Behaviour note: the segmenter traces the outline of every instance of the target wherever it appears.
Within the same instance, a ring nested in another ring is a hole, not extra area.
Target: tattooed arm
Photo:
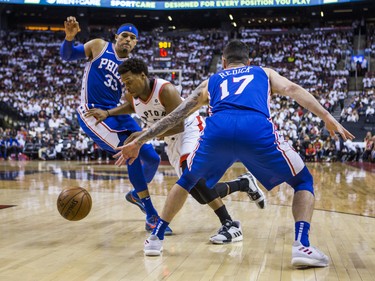
[[[207,91],[206,90],[207,82],[205,81],[197,87],[189,97],[181,103],[178,107],[165,117],[154,124],[146,131],[142,134],[135,140],[140,146],[149,140],[163,133],[185,119],[191,114],[200,108],[208,99]]]
[[[204,81],[198,86],[188,98],[181,103],[178,107],[165,117],[152,125],[149,129],[145,131],[135,139],[131,142],[125,145],[117,148],[122,151],[113,156],[117,158],[116,165],[120,166],[126,163],[127,159],[131,165],[138,156],[139,152],[142,145],[149,140],[165,132],[176,125],[176,123],[181,122],[187,117],[191,114],[197,110],[203,105],[208,103],[207,81]]]

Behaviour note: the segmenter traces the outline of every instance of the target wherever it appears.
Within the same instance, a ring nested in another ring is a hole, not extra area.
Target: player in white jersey
[[[184,170],[183,174],[169,192],[160,218],[151,236],[145,241],[144,251],[150,255],[160,255],[163,248],[162,242],[164,238],[163,232],[183,205],[191,188],[203,177],[207,179],[207,186],[211,188],[235,161],[240,161],[256,176],[266,189],[270,190],[283,182],[288,183],[294,190],[292,209],[295,225],[295,237],[292,247],[292,265],[298,267],[314,266],[323,267],[328,266],[329,258],[318,249],[310,245],[309,232],[315,201],[312,175],[299,156],[279,135],[270,118],[269,100],[274,93],[293,98],[302,106],[308,109],[323,120],[332,137],[337,131],[345,140],[355,138],[332,115],[327,112],[309,92],[271,69],[249,65],[249,46],[238,40],[233,40],[226,45],[223,52],[223,69],[205,81],[177,108],[170,114],[156,123],[132,141],[121,148],[121,152],[114,156],[119,158],[116,164],[120,166],[124,163],[131,163],[137,157],[139,150],[146,141],[168,130],[206,103],[210,105],[212,115],[206,119],[207,124],[194,153],[189,156],[189,168]]]
[[[127,90],[126,97],[127,103],[111,110],[111,114],[122,114],[134,112],[138,114],[147,126],[152,125],[172,111],[182,102],[182,98],[176,88],[168,81],[161,79],[149,79],[147,65],[141,59],[129,59],[121,64],[118,70],[125,85]],[[204,121],[198,112],[194,112],[191,116],[180,122],[174,127],[158,137],[163,137],[167,145],[167,154],[170,162],[175,169],[178,175],[181,176],[181,172],[187,167],[186,159],[193,151],[205,125]],[[228,213],[222,200],[216,189],[206,189],[205,180],[201,179],[189,193],[201,204],[208,204],[214,211],[217,215],[222,225],[218,233],[210,238],[210,242],[219,244],[240,241],[243,239],[241,226],[239,221],[233,221]],[[265,200],[264,195],[257,185],[251,174],[247,174],[234,181],[223,183],[218,183],[217,186],[220,190],[229,186],[229,192],[240,191],[246,191],[251,199],[257,203],[258,207],[264,208]],[[105,111],[98,109],[92,109],[86,114],[95,116],[99,121],[106,117]],[[130,141],[142,132],[135,132],[127,139]],[[227,195],[229,193],[224,193],[223,197]]]
[[[167,145],[166,147],[166,151],[169,161],[174,168],[179,178],[182,174],[181,167],[181,162],[186,159],[181,159],[181,157],[189,155],[194,149],[197,141],[205,125],[204,121],[197,111],[187,118],[184,122],[183,128],[179,127],[176,128],[177,132],[182,130],[182,132],[170,135],[171,133],[164,137],[164,140]],[[146,102],[139,98],[137,98],[133,95],[129,93],[126,94],[127,99],[130,103],[135,113],[140,117],[147,127],[148,127],[168,114],[164,105],[167,103],[164,97],[163,102],[161,102],[160,94],[163,94],[163,88],[166,86],[171,88],[173,95],[177,97],[177,93],[168,81],[161,79],[153,79],[146,82],[152,83],[151,92]],[[129,137],[129,141],[139,134],[135,133]],[[133,60],[141,65],[143,63],[138,60]]]
[[[128,115],[110,116],[109,109],[119,105],[123,90],[123,86],[117,70],[119,64],[127,58],[137,43],[138,31],[134,24],[127,23],[119,27],[115,36],[115,42],[113,43],[97,38],[89,41],[84,44],[74,44],[74,38],[80,30],[79,24],[74,17],[68,17],[64,24],[66,36],[60,48],[60,55],[64,60],[69,61],[88,58],[82,80],[81,95],[81,104],[77,110],[79,123],[84,132],[90,137],[103,149],[112,155],[118,146],[122,144],[132,132],[141,130],[138,124]],[[127,200],[141,208],[146,214],[145,229],[151,232],[158,218],[158,214],[152,203],[148,190],[147,183],[151,181],[157,170],[160,161],[159,157],[151,145],[147,144],[142,150],[141,154],[135,165],[128,166],[129,179],[135,190],[130,192],[126,196]],[[96,123],[96,118],[84,115],[91,108],[100,108],[108,115],[105,121]],[[167,234],[171,234],[170,228]]]

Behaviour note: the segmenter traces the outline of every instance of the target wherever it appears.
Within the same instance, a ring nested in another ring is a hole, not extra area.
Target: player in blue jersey
[[[131,163],[137,157],[139,150],[146,140],[164,132],[204,104],[209,103],[212,115],[206,120],[206,127],[196,150],[188,159],[188,167],[169,193],[161,216],[152,234],[145,242],[144,248],[146,255],[160,255],[162,250],[162,242],[164,238],[164,230],[185,202],[189,191],[200,178],[206,178],[208,187],[212,187],[235,161],[240,160],[254,176],[269,190],[286,181],[295,191],[292,207],[295,224],[295,240],[292,247],[292,265],[297,267],[314,266],[326,266],[330,263],[328,257],[310,244],[308,235],[315,201],[312,176],[300,157],[277,132],[270,118],[269,100],[273,93],[291,97],[301,105],[315,114],[323,120],[328,131],[334,136],[336,131],[345,139],[354,139],[353,135],[349,132],[329,114],[309,92],[269,68],[263,68],[249,65],[249,47],[241,41],[235,40],[227,44],[223,53],[223,70],[217,73],[201,84],[178,108],[145,131],[131,142],[121,147],[121,151],[114,156],[119,158],[115,164],[120,165],[127,161]]]
[[[121,115],[111,116],[111,109],[118,105],[123,92],[123,86],[117,70],[119,64],[127,58],[137,43],[138,31],[134,25],[129,23],[123,25],[118,28],[114,44],[98,38],[91,40],[84,44],[74,45],[74,38],[80,30],[79,24],[74,17],[68,17],[64,23],[65,29],[65,38],[60,49],[60,54],[63,59],[68,61],[88,58],[83,77],[81,92],[81,104],[77,110],[79,123],[84,132],[90,137],[103,149],[113,154],[118,146],[122,144],[133,132],[142,130],[130,115]],[[129,179],[135,190],[126,195],[127,200],[139,206],[146,214],[145,229],[150,231],[154,228],[158,218],[158,214],[152,203],[148,190],[147,183],[151,181],[157,170],[160,159],[150,143],[141,148],[140,157],[136,159],[135,165],[128,165]],[[97,123],[96,117],[84,115],[90,108],[99,108],[105,110],[108,116],[104,121]],[[166,231],[171,234],[170,228]]]
[[[125,85],[127,90],[125,97],[127,102],[111,110],[111,114],[116,115],[135,113],[142,119],[146,126],[150,126],[174,110],[183,100],[177,89],[168,81],[158,78],[149,78],[149,74],[147,65],[143,60],[135,58],[130,58],[121,64],[118,70]],[[201,179],[189,192],[199,203],[208,205],[212,208],[222,224],[217,234],[210,237],[210,241],[215,244],[219,244],[235,242],[243,240],[242,230],[240,222],[233,220],[227,210],[225,205],[221,199],[231,193],[238,191],[246,192],[249,197],[256,203],[258,207],[263,209],[265,206],[265,198],[263,193],[257,185],[256,179],[248,172],[235,180],[216,184],[212,190],[205,187],[205,180]],[[187,166],[187,159],[189,154],[193,151],[202,131],[205,125],[204,121],[197,111],[188,118],[174,127],[158,137],[162,137],[167,147],[166,152],[170,163],[175,170],[178,176],[181,176],[182,172]],[[106,111],[96,108],[92,108],[88,113],[96,117],[97,123],[107,118]],[[143,132],[135,132],[126,140],[128,142]]]

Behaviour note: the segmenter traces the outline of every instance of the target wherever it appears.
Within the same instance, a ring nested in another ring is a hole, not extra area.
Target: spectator
[[[36,128],[38,126],[38,122],[34,119],[36,118],[34,116],[31,120],[30,125],[29,123],[29,128],[32,129]]]
[[[346,94],[343,90],[339,90],[338,93],[338,99],[340,107],[341,112],[343,110],[345,106],[345,102]]]
[[[364,140],[365,146],[364,151],[362,157],[363,161],[367,161],[371,162],[372,152],[374,149],[375,145],[374,141],[375,139],[371,134],[371,132],[367,132],[366,136]]]
[[[347,140],[344,144],[347,150],[347,155],[346,159],[343,160],[348,161],[358,161],[361,154],[358,146],[357,148],[351,140]]]
[[[293,147],[295,150],[300,156],[304,161],[305,159],[305,150],[302,145],[300,140],[297,140],[293,145]]]
[[[368,105],[365,113],[366,117],[370,117],[375,115],[375,111],[374,106],[373,108],[370,104],[369,107]]]
[[[334,143],[333,142],[330,136],[327,136],[324,142],[323,141],[323,146],[324,156],[328,156],[328,150],[332,147],[330,146]]]
[[[353,110],[352,112],[348,114],[346,121],[349,122],[358,122],[359,120],[359,116],[357,110]]]
[[[10,136],[12,137],[8,137],[6,141],[6,148],[7,152],[6,153],[8,156],[8,160],[10,160],[14,158],[16,160],[18,160],[18,157],[21,152],[23,147],[15,136]]]
[[[306,147],[305,157],[305,161],[308,162],[315,162],[316,160],[316,150],[311,142],[310,144],[309,142],[307,149]]]
[[[373,146],[371,154],[371,162],[374,163],[375,161],[375,136],[373,136],[372,139]]]
[[[35,147],[38,151],[38,159],[45,160],[46,160],[44,156],[45,152],[47,149],[48,145],[48,141],[46,137],[42,137],[41,133],[38,133],[37,136],[34,141]]]
[[[2,135],[0,135],[0,159],[2,159],[6,160],[7,158],[6,140],[6,137]]]
[[[54,129],[55,129],[59,128],[60,124],[59,120],[55,117],[57,116],[51,116],[53,117],[49,119],[48,122],[48,127]]]
[[[347,151],[344,145],[343,139],[340,137],[336,135],[335,134],[334,139],[335,151],[336,159],[342,162],[344,158],[347,154]]]
[[[346,121],[349,114],[348,113],[348,109],[346,108],[344,108],[341,113],[340,116],[339,122],[342,123],[344,121]]]
[[[75,145],[76,153],[77,160],[87,160],[87,154],[88,146],[87,142],[81,134]]]
[[[56,158],[56,152],[54,140],[51,139],[48,143],[47,147],[42,151],[42,155],[41,159],[44,160],[55,160]]]
[[[55,147],[56,157],[54,157],[58,160],[64,159],[63,158],[63,149],[64,145],[63,143],[63,139],[62,139],[60,134],[59,133],[56,137],[56,142]]]
[[[368,67],[368,63],[366,58],[364,57],[361,63],[361,67],[362,71],[361,74],[362,74],[361,76],[365,75],[366,71],[367,73]]]
[[[316,159],[317,161],[321,161],[323,157],[324,154],[323,143],[318,135],[313,143],[313,147],[315,148],[316,152]]]
[[[335,144],[331,142],[329,147],[327,148],[325,154],[326,152],[326,156],[325,161],[330,162],[335,162],[337,159],[337,153]]]

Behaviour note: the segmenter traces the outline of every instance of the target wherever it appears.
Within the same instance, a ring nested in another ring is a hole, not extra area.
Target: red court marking
[[[362,169],[369,172],[375,173],[375,165],[374,163],[366,162],[346,162],[347,165],[361,169]]]
[[[0,209],[3,209],[13,207],[17,205],[0,205]]]

